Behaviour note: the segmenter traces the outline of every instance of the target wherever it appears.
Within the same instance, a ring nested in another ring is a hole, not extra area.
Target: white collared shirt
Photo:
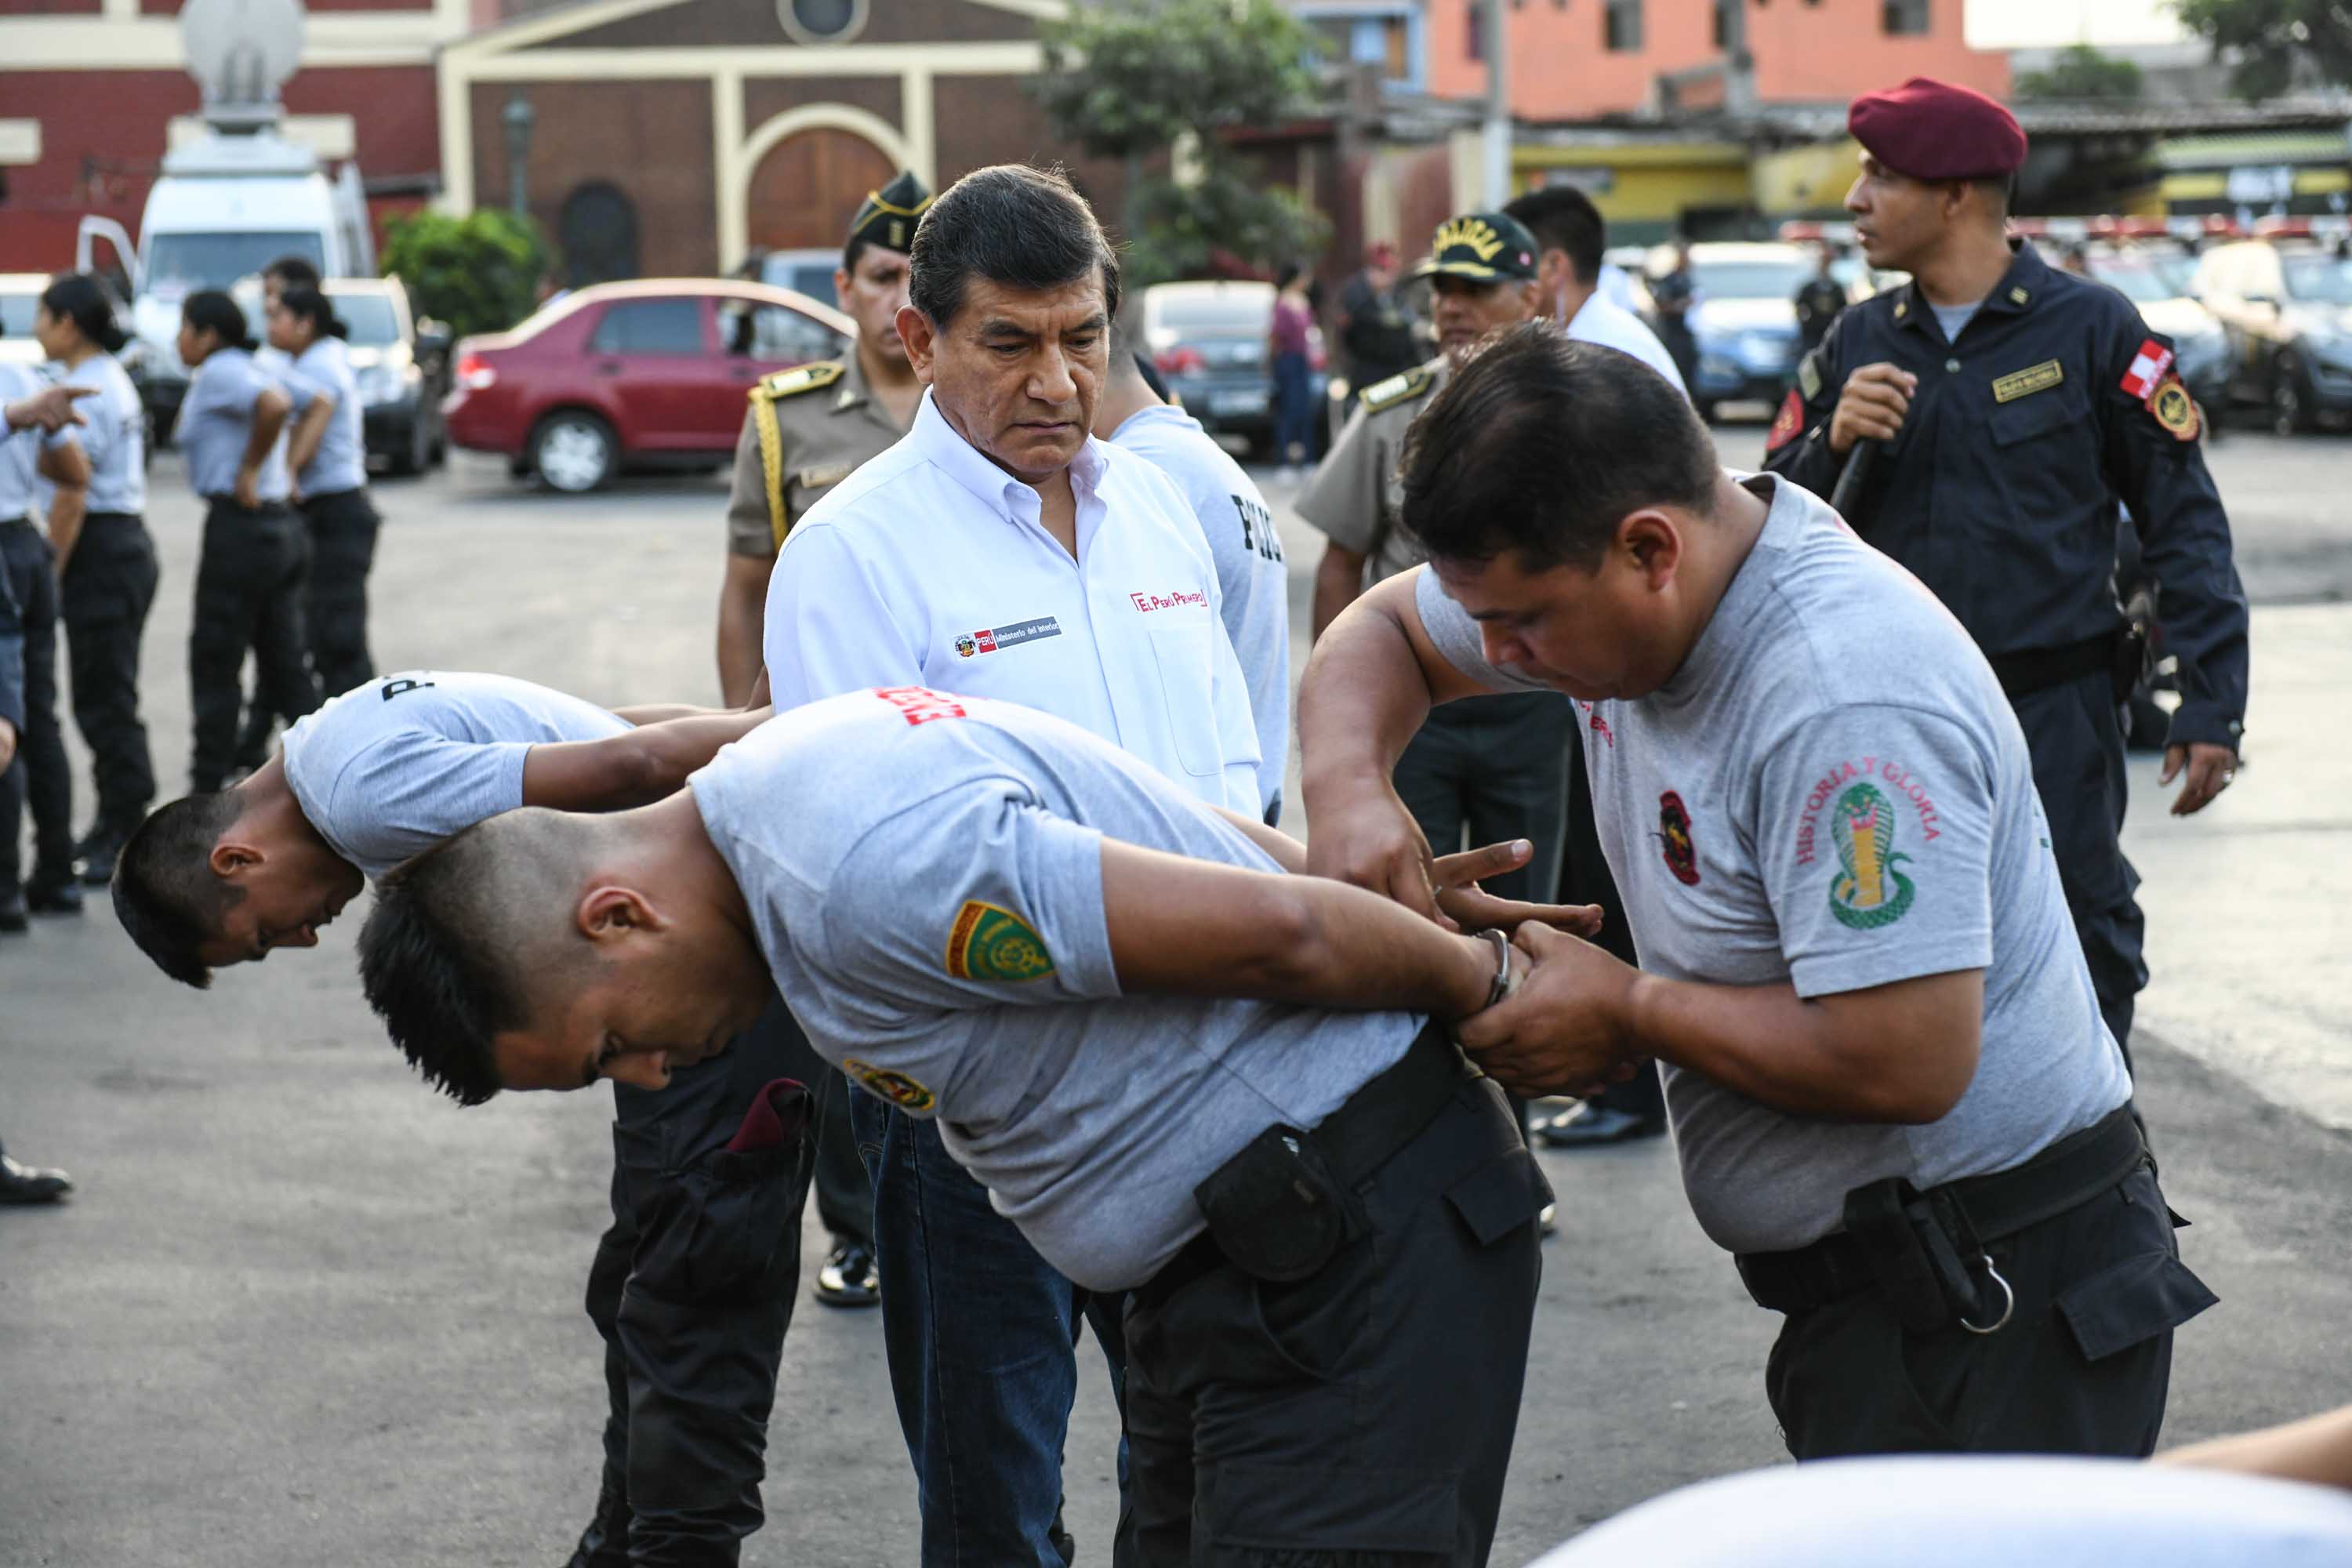
[[[1674,361],[1655,334],[1636,316],[1610,299],[1605,290],[1596,289],[1565,327],[1565,335],[1572,340],[1599,343],[1633,355],[1660,373],[1687,398],[1687,390]]]
[[[1043,526],[1041,497],[961,437],[926,391],[909,434],[827,492],[792,529],[771,576],[763,650],[778,710],[862,688],[913,685],[998,699],[1053,712],[1129,752],[1205,801],[1257,816],[1259,746],[1244,678],[1222,619],[1223,598],[1213,559],[1184,494],[1150,461],[1090,438],[1069,467],[1076,514],[1075,559]]]

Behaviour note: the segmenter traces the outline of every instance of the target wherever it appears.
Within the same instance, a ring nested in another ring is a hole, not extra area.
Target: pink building
[[[2005,54],[1970,49],[1963,39],[1963,0],[1504,0],[1513,112],[1526,121],[1567,121],[1670,105],[1694,110],[1741,106],[1742,85],[1733,65],[1733,42],[1743,35],[1752,64],[1752,89],[1746,101],[1752,104],[1836,103],[1916,75],[1932,76],[2006,98],[2011,79]],[[1485,0],[1425,0],[1426,89],[1442,97],[1475,97],[1485,91],[1486,73],[1478,36]]]

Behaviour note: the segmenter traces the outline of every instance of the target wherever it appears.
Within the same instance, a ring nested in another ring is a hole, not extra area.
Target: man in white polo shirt
[[[925,393],[908,436],[835,487],[804,514],[785,542],[771,580],[763,646],[778,710],[865,687],[923,687],[1005,700],[1045,710],[1122,748],[1200,799],[1255,817],[1260,814],[1259,747],[1244,679],[1220,617],[1223,601],[1213,560],[1184,494],[1150,461],[1091,438],[1118,303],[1118,265],[1092,213],[1062,176],[1008,164],[974,172],[935,200],[914,236],[909,298],[897,325]],[[1058,1523],[1062,1447],[1076,1387],[1075,1328],[1085,1314],[1119,1367],[1117,1302],[1089,1297],[1045,1261],[945,1152],[937,1128],[862,1095],[852,1103],[861,1147],[874,1152],[876,1238],[894,1392],[920,1488],[924,1564],[984,1563],[1062,1568],[1070,1552]]]
[[[1651,366],[1687,396],[1687,390],[1674,361],[1654,331],[1633,312],[1611,298],[1601,285],[1606,238],[1605,222],[1587,195],[1572,186],[1549,186],[1525,193],[1505,205],[1504,212],[1522,224],[1536,238],[1538,247],[1538,278],[1541,311],[1561,325],[1568,338],[1618,349]]]

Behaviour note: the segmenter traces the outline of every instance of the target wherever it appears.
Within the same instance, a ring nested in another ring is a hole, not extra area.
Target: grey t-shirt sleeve
[[[1293,505],[1297,515],[1342,548],[1366,556],[1376,552],[1384,531],[1381,510],[1384,491],[1383,448],[1363,407],[1357,408]]]
[[[275,367],[274,382],[288,396],[292,414],[299,416],[320,395],[333,396],[334,387],[320,367],[303,368],[298,363],[284,363]]]
[[[1496,691],[1532,691],[1553,689],[1517,670],[1487,662],[1478,625],[1461,605],[1445,594],[1438,577],[1425,567],[1415,568],[1415,605],[1426,635],[1439,653],[1459,671]]]
[[[1097,831],[1043,809],[1024,783],[1007,775],[966,778],[889,816],[860,837],[829,880],[822,917],[824,953],[834,979],[869,999],[912,1011],[934,1012],[1114,998],[1120,994],[1107,930]]]
[[[373,877],[487,818],[518,808],[523,804],[523,771],[531,742],[481,742],[454,740],[420,730],[393,731],[352,757],[329,786],[322,816],[339,849]]]
[[[1991,828],[1996,814],[1990,763],[1960,725],[1924,710],[1872,703],[1833,708],[1794,726],[1766,749],[1757,773],[1755,849],[1795,990],[1804,998],[1856,990],[1927,975],[1989,967],[1992,960]]]
[[[188,394],[189,406],[184,411],[183,419],[215,412],[248,416],[261,396],[278,384],[249,356],[240,355],[224,359],[218,354],[207,361],[192,382]]]

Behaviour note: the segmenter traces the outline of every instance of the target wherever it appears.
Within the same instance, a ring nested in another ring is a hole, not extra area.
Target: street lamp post
[[[509,209],[518,219],[529,216],[526,169],[536,115],[528,99],[517,90],[503,110],[500,117],[505,135],[509,163]]]

